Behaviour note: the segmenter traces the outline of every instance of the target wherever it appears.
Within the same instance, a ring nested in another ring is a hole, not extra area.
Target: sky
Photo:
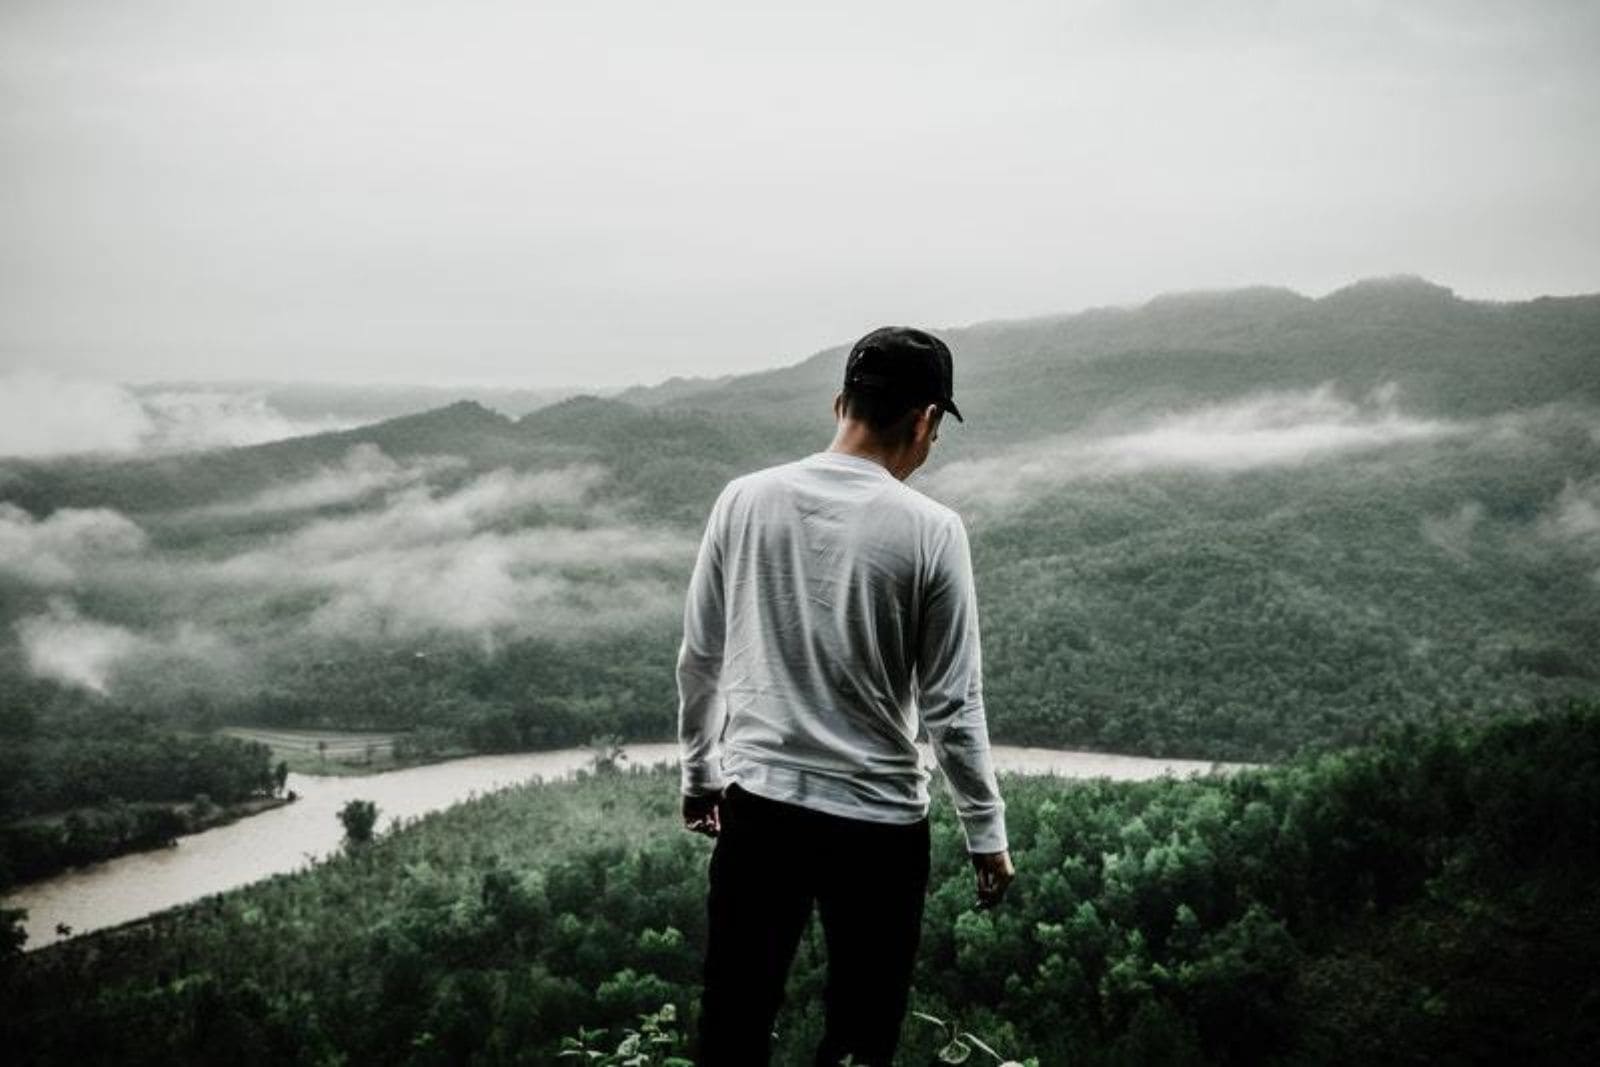
[[[354,0],[75,0],[0,0],[0,372],[133,382],[186,378],[610,387],[782,366],[889,321],[937,327],[1143,301],[1161,291],[1278,283],[1316,296],[1365,276],[1411,272],[1484,300],[1600,291],[1600,5],[1575,0],[1226,2],[842,3]]]

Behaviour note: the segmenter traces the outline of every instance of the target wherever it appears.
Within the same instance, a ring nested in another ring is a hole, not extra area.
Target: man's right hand
[[[683,821],[685,829],[714,838],[720,835],[721,829],[720,804],[723,798],[723,791],[704,795],[683,795],[681,804]]]
[[[981,910],[991,909],[1001,902],[1008,887],[1015,877],[1015,870],[1008,850],[995,853],[972,853],[971,858],[977,874],[978,894],[975,907]]]

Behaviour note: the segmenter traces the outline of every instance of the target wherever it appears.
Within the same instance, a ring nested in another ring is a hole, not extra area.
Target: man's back
[[[969,549],[964,526],[955,512],[906,485],[873,459],[828,450],[731,480],[714,506],[690,588],[679,667],[685,792],[707,794],[735,780],[751,792],[843,816],[885,823],[913,823],[928,812],[927,779],[915,743],[919,712],[947,777],[973,853],[1005,850],[1004,808],[990,763],[982,695],[980,646]]]
[[[712,510],[690,583],[677,668],[684,827],[718,839],[710,858],[704,991],[697,1031],[703,1067],[760,1067],[770,1061],[773,1032],[792,959],[814,908],[820,915],[828,956],[823,1033],[813,1060],[820,1067],[847,1062],[886,1067],[893,1062],[907,1006],[932,869],[928,782],[914,742],[920,716],[954,797],[976,873],[978,907],[996,906],[1014,875],[989,747],[982,695],[978,618],[968,540],[959,516],[903,483],[927,459],[945,413],[964,421],[952,395],[954,366],[947,344],[922,330],[890,326],[871,331],[854,345],[846,362],[843,388],[833,399],[836,433],[828,450],[729,481]]]

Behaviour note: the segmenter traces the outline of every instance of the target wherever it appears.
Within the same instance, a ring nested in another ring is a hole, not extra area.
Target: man
[[[978,619],[967,534],[959,514],[903,483],[926,460],[946,411],[964,421],[952,398],[952,358],[946,344],[921,330],[887,326],[863,336],[847,358],[843,390],[833,400],[836,434],[828,450],[731,480],[713,505],[688,592],[677,670],[684,826],[718,839],[710,861],[707,944],[699,1038],[702,1067],[761,1067],[769,1062],[773,1026],[797,944],[817,905],[827,945],[826,1026],[815,1064],[890,1065],[905,1014],[930,872],[928,772],[914,743],[920,718],[952,795],[976,873],[978,908],[997,905],[1013,877],[999,790],[991,764],[982,689]]]

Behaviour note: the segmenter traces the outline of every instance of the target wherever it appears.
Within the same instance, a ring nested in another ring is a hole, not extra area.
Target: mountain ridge
[[[1413,274],[1363,279],[1314,299],[1277,285],[1163,293],[1134,308],[1095,308],[1067,315],[990,321],[943,332],[956,352],[955,393],[969,419],[958,428],[966,455],[1072,430],[1110,415],[1137,416],[1225,400],[1260,390],[1307,390],[1329,384],[1357,396],[1394,384],[1408,408],[1439,416],[1471,416],[1574,399],[1600,401],[1600,293],[1503,303],[1463,300],[1450,289]],[[847,347],[837,344],[784,367],[699,379],[679,377],[606,395],[583,392],[513,418],[471,398],[354,427],[263,443],[155,457],[90,455],[0,461],[0,483],[9,499],[30,509],[105,500],[128,508],[176,506],[198,495],[240,490],[335,462],[355,443],[370,442],[397,458],[433,453],[462,455],[478,464],[525,464],[598,456],[627,463],[613,437],[656,441],[650,463],[667,454],[712,456],[736,465],[772,451],[749,443],[763,437],[800,446],[827,430]]]
[[[1163,293],[1135,307],[1102,307],[1064,315],[993,321],[939,331],[955,351],[955,392],[969,418],[959,431],[975,444],[1014,442],[1080,423],[1108,407],[1134,411],[1207,401],[1256,389],[1311,389],[1327,381],[1360,395],[1395,381],[1406,395],[1438,414],[1473,414],[1575,397],[1600,398],[1600,294],[1499,303],[1461,299],[1452,289],[1412,274],[1361,279],[1315,299],[1275,286]],[[640,387],[617,397],[645,407],[747,413],[793,422],[822,416],[839,386],[847,345],[835,345],[786,366],[664,390]]]

